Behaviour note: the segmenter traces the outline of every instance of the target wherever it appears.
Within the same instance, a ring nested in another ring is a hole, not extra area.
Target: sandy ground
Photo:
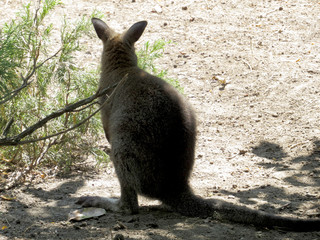
[[[286,216],[295,216],[306,218],[320,216],[320,89],[320,2],[308,0],[277,1],[229,0],[189,0],[185,1],[171,0],[102,1],[94,0],[65,1],[63,6],[58,7],[52,18],[58,20],[65,14],[71,19],[76,17],[87,16],[96,8],[105,14],[104,21],[120,32],[138,20],[148,20],[148,26],[137,47],[148,40],[152,41],[161,38],[174,41],[166,49],[165,56],[157,62],[162,69],[168,69],[170,77],[178,79],[184,88],[184,93],[194,107],[198,117],[198,135],[196,161],[191,183],[196,193],[206,198],[216,198],[257,209]],[[119,196],[119,186],[112,165],[99,170],[92,168],[92,162],[89,158],[81,168],[75,170],[70,176],[45,178],[6,192],[16,197],[15,201],[0,201],[0,224],[8,227],[0,231],[0,239],[113,239],[118,233],[126,239],[265,239],[269,240],[310,239],[320,239],[320,232],[296,233],[256,228],[232,223],[223,223],[209,219],[187,218],[174,213],[152,207],[158,202],[140,198],[141,214],[132,216],[110,213],[99,218],[75,223],[66,222],[68,213],[78,207],[74,203],[78,197],[88,194],[111,196]],[[93,34],[92,38],[86,38],[80,43],[88,46],[89,51],[81,55],[83,64],[99,64],[101,43]],[[20,1],[0,1],[0,25],[12,17]]]

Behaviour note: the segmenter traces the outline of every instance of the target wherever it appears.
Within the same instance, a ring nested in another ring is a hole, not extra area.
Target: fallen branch
[[[36,139],[33,139],[24,141],[20,141],[18,144],[20,145],[32,143],[49,139],[56,136],[66,133],[75,129],[83,124],[93,117],[93,116],[101,110],[104,105],[103,103],[100,107],[86,118],[81,121],[73,126],[69,128],[48,136]],[[104,104],[106,102],[105,100]],[[75,111],[77,111],[76,109]],[[0,144],[1,146],[1,142]]]

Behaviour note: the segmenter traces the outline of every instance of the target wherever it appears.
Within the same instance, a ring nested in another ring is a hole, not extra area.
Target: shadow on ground
[[[116,234],[122,234],[127,239],[226,239],[222,236],[228,236],[228,239],[262,239],[272,233],[275,239],[282,239],[289,237],[302,236],[297,233],[285,233],[235,224],[222,223],[211,219],[187,218],[161,208],[152,206],[142,206],[139,215],[130,216],[114,213],[108,213],[104,216],[80,222],[68,223],[67,218],[69,212],[79,206],[74,204],[77,191],[84,186],[86,179],[78,179],[74,176],[67,179],[58,179],[57,187],[47,191],[37,185],[18,188],[11,193],[18,195],[16,201],[1,202],[1,208],[2,226],[8,227],[0,232],[0,239],[113,239]],[[300,187],[312,186],[319,186],[319,174],[320,170],[319,151],[320,141],[316,140],[314,144],[314,149],[308,156],[301,156],[288,160],[288,155],[280,145],[263,141],[251,151],[258,156],[270,161],[265,161],[256,163],[266,168],[273,168],[277,171],[288,171],[288,176],[284,179],[288,184]],[[272,213],[288,213],[296,211],[307,201],[311,202],[310,208],[318,212],[318,196],[303,194],[289,194],[280,186],[264,186],[237,192],[220,191],[226,196],[233,195],[242,203],[248,206],[256,204],[257,199],[261,201],[258,209]],[[296,180],[302,174],[308,174],[312,176],[313,182],[302,183]],[[301,171],[297,173],[290,166],[296,163],[301,165]],[[281,207],[275,208],[275,204]]]
[[[219,239],[219,237],[228,234],[232,239],[236,239],[242,226],[220,223],[209,220],[183,217],[178,214],[169,211],[161,207],[154,206],[148,207],[142,206],[139,214],[130,216],[116,213],[108,213],[104,216],[79,222],[67,222],[68,213],[77,206],[73,203],[77,200],[71,196],[79,190],[84,184],[84,180],[67,180],[54,189],[47,191],[39,187],[34,187],[30,186],[26,188],[15,189],[15,193],[19,196],[17,200],[3,203],[2,206],[2,223],[8,227],[0,232],[0,239],[114,239],[117,233],[127,237],[124,239],[141,239],[139,235],[145,239],[166,239],[170,238],[177,239]],[[256,235],[255,231],[252,231],[252,238]],[[130,237],[130,232],[134,232],[134,237]],[[241,235],[249,235],[244,232]]]
[[[273,169],[273,172],[281,172],[286,175],[282,180],[289,186],[300,187],[298,188],[313,187],[320,187],[320,140],[313,140],[313,149],[309,154],[291,158],[280,145],[273,143],[264,141],[252,148],[252,153],[266,160],[256,163],[266,169]],[[311,194],[307,192],[290,194],[284,186],[276,186],[267,184],[267,185],[245,190],[239,190],[237,193],[229,191],[221,191],[222,194],[228,195],[232,195],[238,199],[242,203],[246,205],[251,205],[259,203],[258,209],[264,211],[277,214],[282,213],[289,213],[297,212],[307,203],[310,214],[301,213],[303,217],[320,217],[319,204],[319,196]],[[308,178],[308,181],[300,180],[304,178]],[[298,169],[295,165],[299,165]]]
[[[267,168],[274,168],[275,171],[288,171],[293,170],[292,165],[299,164],[299,173],[296,172],[292,174],[290,172],[284,180],[292,185],[297,186],[305,187],[306,186],[312,186],[316,187],[320,186],[320,141],[316,139],[313,142],[313,149],[310,154],[300,156],[287,160],[284,159],[289,156],[283,149],[282,147],[277,144],[268,142],[262,142],[257,146],[252,148],[252,152],[258,156],[264,158],[271,160],[271,161],[265,163],[259,163],[262,167]],[[312,179],[312,181],[298,181],[298,179],[305,176],[310,176]]]

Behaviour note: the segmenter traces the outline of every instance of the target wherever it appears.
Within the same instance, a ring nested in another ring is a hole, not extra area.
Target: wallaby
[[[121,195],[120,199],[87,196],[79,198],[78,203],[85,207],[101,207],[108,210],[125,212],[131,214],[139,213],[137,194],[151,198],[158,199],[182,215],[194,217],[212,217],[217,219],[265,227],[280,227],[294,231],[311,231],[320,230],[320,219],[299,219],[278,216],[216,200],[206,200],[194,195],[188,181],[193,167],[196,136],[196,121],[194,111],[181,94],[165,81],[144,71],[137,66],[137,57],[135,53],[134,44],[141,36],[147,24],[146,21],[137,22],[122,34],[117,34],[100,19],[93,18],[92,22],[98,37],[103,41],[103,47],[99,88],[104,89],[116,85],[108,94],[109,98],[101,97],[100,101],[103,106],[101,112],[102,122],[106,137],[111,145],[111,156],[121,187]]]

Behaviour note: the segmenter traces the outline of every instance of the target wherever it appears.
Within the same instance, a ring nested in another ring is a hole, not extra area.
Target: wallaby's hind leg
[[[127,155],[126,147],[121,145],[119,152],[117,151],[118,147],[114,144],[111,144],[114,146],[111,152],[111,158],[113,162],[119,181],[121,189],[121,196],[119,202],[119,207],[121,211],[131,214],[136,214],[139,210],[137,193],[134,187],[134,181],[132,178],[130,169],[128,162],[134,162],[134,159],[130,159]],[[114,153],[117,152],[117,154]]]
[[[139,212],[138,200],[136,191],[133,189],[129,187],[121,187],[121,197],[119,203],[119,207],[121,211],[131,214],[135,214]]]
[[[129,180],[129,174],[122,168],[123,162],[128,159],[123,160],[121,154],[116,157],[113,151],[111,153],[111,158],[114,164],[115,169],[120,183],[121,191],[121,195],[120,199],[114,198],[110,198],[94,196],[85,196],[81,198],[76,202],[84,207],[98,207],[117,212],[124,212],[130,214],[135,214],[139,212],[138,200],[137,193],[133,186],[132,187],[133,182]]]

